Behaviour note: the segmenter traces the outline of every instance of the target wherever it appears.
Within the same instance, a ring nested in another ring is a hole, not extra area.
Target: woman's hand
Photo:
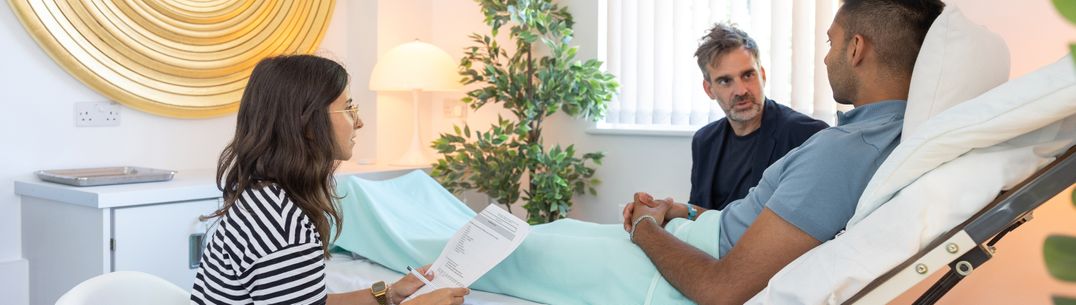
[[[391,296],[390,300],[397,302],[404,300],[424,285],[422,281],[409,272],[403,278],[392,284],[390,290]],[[426,265],[417,269],[418,273],[421,274],[426,275],[430,265]],[[431,275],[427,275],[427,280],[432,280],[433,276]]]
[[[463,303],[463,298],[471,291],[467,288],[442,288],[426,294],[417,296],[413,299],[407,302],[400,304],[413,305],[459,305]],[[391,296],[391,300],[395,302],[400,302],[410,296],[425,284],[412,274],[408,273],[402,278],[393,284],[390,290]],[[418,273],[426,276],[428,280],[432,280],[434,275],[426,275],[430,265],[426,265],[417,269]]]
[[[461,305],[464,301],[464,296],[469,294],[470,290],[467,288],[442,288],[426,294],[420,295],[413,299],[400,305]]]

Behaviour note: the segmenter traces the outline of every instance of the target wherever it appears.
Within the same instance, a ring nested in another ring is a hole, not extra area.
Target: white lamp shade
[[[461,87],[456,65],[452,58],[445,51],[434,45],[415,40],[395,47],[381,55],[373,69],[369,84],[370,90],[381,91],[410,91],[414,90],[431,91],[454,91]]]

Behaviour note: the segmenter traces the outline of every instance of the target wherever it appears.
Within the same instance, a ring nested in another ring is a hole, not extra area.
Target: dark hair
[[[910,77],[917,57],[928,30],[934,21],[941,13],[946,5],[939,0],[844,0],[835,22],[841,23],[845,31],[844,41],[848,41],[855,35],[861,35],[872,43],[879,57],[879,61],[883,63],[893,72]]]
[[[234,138],[221,153],[217,169],[218,188],[223,192],[224,200],[223,206],[208,217],[218,217],[227,213],[245,190],[274,183],[283,189],[293,201],[312,221],[320,236],[325,257],[328,258],[329,232],[332,223],[336,223],[338,236],[342,219],[335,203],[335,181],[332,175],[338,163],[334,158],[334,152],[339,144],[335,142],[328,110],[329,105],[346,90],[349,75],[341,65],[331,60],[311,55],[287,55],[262,59],[254,68],[240,102]]]
[[[716,23],[700,40],[700,44],[694,55],[697,59],[698,65],[707,81],[711,79],[706,67],[725,54],[740,47],[743,47],[752,54],[757,63],[759,59],[759,52],[757,43],[745,32],[731,24],[725,23]]]

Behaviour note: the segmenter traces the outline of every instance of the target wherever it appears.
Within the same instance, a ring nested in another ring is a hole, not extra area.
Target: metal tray
[[[40,170],[35,173],[41,180],[76,186],[90,186],[135,183],[147,182],[166,181],[171,180],[177,171],[138,167],[124,166],[126,167],[112,167],[69,169],[47,170]]]

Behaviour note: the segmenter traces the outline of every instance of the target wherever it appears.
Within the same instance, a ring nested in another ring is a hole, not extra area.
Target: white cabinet
[[[23,252],[29,263],[30,304],[52,304],[59,296],[85,279],[108,272],[122,270],[135,270],[157,275],[188,290],[193,282],[194,270],[187,265],[188,235],[205,232],[205,225],[198,220],[199,215],[205,215],[217,208],[219,200],[211,199],[115,208],[97,208],[32,197],[22,196]]]
[[[113,248],[113,271],[141,271],[156,275],[172,282],[185,289],[191,289],[202,250],[201,238],[210,228],[215,219],[200,221],[199,216],[208,215],[217,209],[220,204],[217,199],[186,202],[179,204],[162,204],[121,208],[113,209],[113,238],[116,242]]]
[[[29,261],[30,304],[51,304],[70,288],[91,277],[113,271],[130,270],[146,272],[168,280],[180,287],[188,290],[192,287],[197,261],[201,253],[200,237],[207,231],[215,219],[200,221],[199,216],[208,215],[219,207],[221,194],[214,183],[214,172],[207,171],[180,171],[172,181],[164,182],[90,187],[74,187],[44,182],[31,177],[15,180],[15,193],[21,196],[23,256]],[[338,169],[338,175],[357,175],[370,179],[384,179],[401,175],[416,168],[345,165]]]

